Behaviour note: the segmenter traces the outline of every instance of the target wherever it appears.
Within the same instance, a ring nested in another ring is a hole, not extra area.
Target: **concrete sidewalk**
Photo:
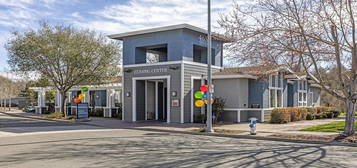
[[[116,129],[139,128],[143,128],[160,130],[183,131],[189,131],[191,132],[196,129],[204,128],[206,124],[190,123],[181,124],[179,123],[170,123],[155,121],[138,121],[134,123],[111,118],[94,117],[90,117],[90,120],[85,122],[75,122],[78,124],[82,124],[102,127],[105,128]],[[270,136],[277,133],[292,134],[317,135],[317,136],[332,135],[338,135],[338,133],[317,132],[299,131],[302,129],[317,125],[325,124],[338,121],[343,121],[343,119],[320,119],[318,120],[309,120],[294,122],[283,124],[257,123],[257,128],[258,136]],[[249,135],[249,130],[248,123],[240,123],[238,124],[232,124],[214,125],[214,128],[217,129],[235,131],[235,134],[240,135]],[[31,113],[27,113],[17,110],[12,111],[6,111],[7,114],[40,119],[44,119],[38,114]]]

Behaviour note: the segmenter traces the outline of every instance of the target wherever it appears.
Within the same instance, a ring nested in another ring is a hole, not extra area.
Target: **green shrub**
[[[300,108],[292,107],[288,107],[284,108],[274,108],[271,114],[271,123],[286,123],[295,121],[306,120],[310,120],[327,118],[331,118],[339,116],[340,112],[336,111],[334,108],[328,107],[298,107]]]
[[[340,111],[334,110],[330,110],[333,114],[333,118],[335,118],[340,117],[338,116],[342,113]]]
[[[103,117],[104,113],[104,109],[102,108],[95,108],[97,109],[93,109],[89,110],[89,116],[96,117]]]
[[[312,113],[307,113],[306,120],[314,120],[315,119],[315,115]]]
[[[281,124],[283,123],[287,123],[291,121],[291,113],[290,113],[288,108],[276,108],[272,110],[271,117],[271,123],[277,123]]]

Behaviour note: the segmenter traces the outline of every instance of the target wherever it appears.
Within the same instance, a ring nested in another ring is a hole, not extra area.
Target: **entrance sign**
[[[77,106],[77,119],[87,119],[89,116],[88,112],[89,110],[88,103],[78,103]]]
[[[139,74],[154,73],[159,73],[168,72],[168,68],[155,68],[153,69],[142,69],[134,70],[134,74]]]

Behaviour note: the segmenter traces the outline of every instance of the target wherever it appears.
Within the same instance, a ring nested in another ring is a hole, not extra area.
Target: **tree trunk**
[[[11,100],[11,96],[9,99],[9,111],[11,111],[11,102],[12,104]]]
[[[356,102],[355,100],[347,100],[346,103],[346,119],[345,124],[344,135],[349,136],[354,135],[355,131],[355,118]]]
[[[61,96],[61,101],[62,99],[61,104],[61,111],[65,117],[67,117],[67,113],[66,102],[66,92],[64,91],[62,91],[60,92]]]

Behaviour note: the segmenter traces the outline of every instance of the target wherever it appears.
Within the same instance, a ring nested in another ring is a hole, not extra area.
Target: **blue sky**
[[[205,28],[207,15],[206,0],[0,0],[0,72],[9,68],[7,61],[7,53],[4,47],[7,41],[11,36],[11,31],[18,31],[22,32],[31,29],[37,29],[39,21],[45,21],[51,24],[58,24],[71,25],[79,28],[90,29],[105,34],[119,33],[147,28],[184,23],[188,23],[200,27]],[[219,17],[219,13],[229,12],[231,9],[232,0],[212,0],[212,23],[217,26],[216,21]]]

